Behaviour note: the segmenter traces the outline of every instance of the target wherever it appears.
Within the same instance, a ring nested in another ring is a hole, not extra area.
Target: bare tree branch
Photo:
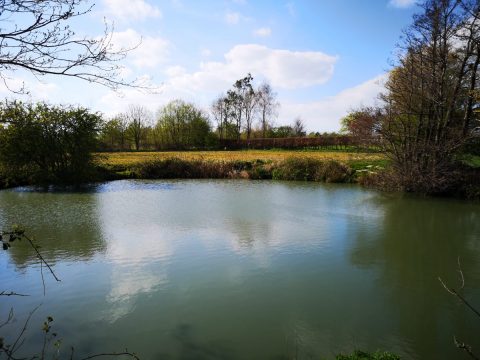
[[[114,27],[105,21],[103,35],[95,37],[79,36],[71,27],[72,20],[92,12],[93,5],[88,5],[88,0],[1,0],[0,6],[0,77],[9,89],[5,72],[23,69],[35,75],[47,75],[71,77],[78,78],[93,83],[97,83],[115,90],[122,86],[151,90],[151,87],[137,79],[132,81],[125,80],[122,76],[122,66],[118,63],[125,58],[128,52],[138,47],[140,43],[128,48],[124,47],[117,48],[113,42]],[[23,88],[17,92],[25,92]]]

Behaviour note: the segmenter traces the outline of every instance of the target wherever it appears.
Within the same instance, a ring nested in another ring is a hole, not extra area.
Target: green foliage
[[[99,141],[101,148],[105,149],[114,150],[123,150],[127,147],[127,135],[128,125],[125,118],[120,117],[116,117],[104,123],[101,129],[99,136]]]
[[[156,136],[160,138],[157,141],[161,148],[175,149],[181,149],[202,148],[212,144],[213,140],[210,134],[211,128],[209,121],[206,115],[192,104],[179,100],[175,100],[168,104],[159,111],[157,124],[155,128]]]
[[[0,105],[0,122],[7,124],[0,129],[0,162],[3,173],[8,178],[20,183],[57,182],[78,182],[90,178],[92,169],[92,153],[96,147],[96,137],[101,121],[100,115],[91,113],[85,108],[54,106],[43,103],[36,104],[17,102],[5,102]]]

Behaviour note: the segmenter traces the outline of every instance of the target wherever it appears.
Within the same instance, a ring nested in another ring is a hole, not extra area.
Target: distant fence
[[[368,143],[352,136],[344,135],[337,136],[300,137],[276,138],[263,138],[232,140],[221,140],[221,147],[232,150],[241,149],[270,149],[274,148],[289,149],[302,149],[306,148],[321,149],[329,149],[342,150],[353,147],[363,148],[375,146],[375,141],[369,140]]]
[[[266,149],[309,149],[371,151],[379,151],[379,138],[372,137],[368,138],[362,138],[346,135],[322,135],[314,137],[298,137],[276,138],[258,138],[234,140],[232,139],[223,139],[212,145],[207,147],[190,148],[186,147],[171,147],[164,145],[159,148],[150,143],[143,143],[141,151],[169,151],[173,150],[178,151],[203,150],[232,150],[255,149],[261,150]],[[110,146],[107,144],[103,143],[99,146],[98,151],[135,151],[130,148],[124,149],[118,149]]]

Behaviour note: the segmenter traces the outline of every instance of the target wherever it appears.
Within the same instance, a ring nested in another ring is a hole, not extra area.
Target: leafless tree
[[[276,98],[277,94],[273,90],[271,86],[266,82],[262,83],[257,90],[258,104],[258,108],[259,112],[262,131],[262,137],[265,138],[267,129],[271,126],[273,118],[277,116],[277,112],[280,105]]]
[[[146,108],[142,106],[136,105],[130,105],[126,113],[122,114],[128,121],[128,132],[130,136],[134,143],[135,150],[139,150],[146,135],[147,130],[147,126],[151,123],[152,115],[150,111]]]
[[[478,73],[480,60],[480,4],[474,0],[428,0],[423,2],[423,13],[415,16],[413,24],[406,30],[397,65],[391,72],[386,85],[387,92],[383,96],[385,103],[384,119],[380,131],[384,141],[386,151],[393,161],[393,168],[400,187],[404,190],[427,192],[443,192],[454,186],[455,175],[454,158],[468,137],[473,124],[478,120],[477,109],[479,105]]]
[[[74,19],[90,13],[93,7],[87,0],[0,0],[0,77],[9,89],[8,73],[23,69],[36,76],[51,75],[77,78],[106,86],[112,89],[116,89],[121,86],[146,87],[137,81],[127,81],[122,78],[121,73],[122,67],[118,62],[123,59],[131,48],[115,48],[112,43],[113,27],[106,23],[103,35],[96,37],[83,37],[77,34],[71,27]],[[11,90],[17,92],[26,92],[25,88]]]
[[[119,136],[120,149],[125,151],[125,146],[129,123],[128,122],[128,117],[124,114],[119,114],[116,119],[117,119],[118,128]]]
[[[306,135],[305,125],[304,124],[303,120],[299,117],[297,117],[294,121],[292,129],[295,136],[302,137]]]
[[[245,127],[247,139],[250,139],[251,134],[252,130],[252,126],[256,112],[258,104],[258,97],[252,86],[245,92],[245,94],[243,97],[243,103],[245,118]]]
[[[220,140],[223,140],[226,136],[226,124],[228,115],[227,104],[225,101],[226,96],[223,93],[214,100],[211,106],[211,112],[215,121],[217,124],[217,128]]]

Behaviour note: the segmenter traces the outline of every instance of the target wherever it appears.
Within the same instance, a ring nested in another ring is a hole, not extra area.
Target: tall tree
[[[480,58],[480,4],[473,0],[426,0],[422,5],[423,13],[415,16],[413,24],[406,30],[397,66],[391,71],[383,98],[386,104],[381,130],[387,152],[393,161],[394,169],[399,185],[406,190],[430,192],[442,192],[452,186],[455,179],[454,160],[462,145],[468,137],[472,124],[478,120],[475,110],[478,106],[478,74]]]
[[[252,84],[253,78],[250,73],[245,77],[238,80],[233,84],[233,88],[227,92],[227,95],[224,101],[225,102],[225,106],[228,110],[228,119],[235,125],[236,138],[240,139],[241,132],[243,127],[251,128],[251,123],[253,114],[254,102],[254,92]]]
[[[273,90],[271,86],[266,82],[262,83],[257,90],[258,103],[261,125],[262,133],[262,137],[265,138],[268,128],[272,126],[272,120],[277,114],[278,107],[280,106],[276,99],[277,94]]]
[[[207,116],[193,104],[185,102],[181,100],[174,100],[162,108],[158,113],[158,119],[156,127],[162,132],[164,144],[167,148],[183,149],[204,147],[206,144],[207,137],[210,132],[210,123]]]
[[[222,94],[216,98],[213,102],[211,106],[211,112],[215,121],[217,124],[217,129],[220,141],[226,138],[227,123],[228,115],[229,111],[227,107],[226,96]]]
[[[128,133],[132,140],[134,144],[135,150],[140,150],[142,143],[145,139],[147,127],[151,121],[152,116],[149,110],[142,106],[136,105],[130,105],[126,113],[122,114],[128,121]]]

